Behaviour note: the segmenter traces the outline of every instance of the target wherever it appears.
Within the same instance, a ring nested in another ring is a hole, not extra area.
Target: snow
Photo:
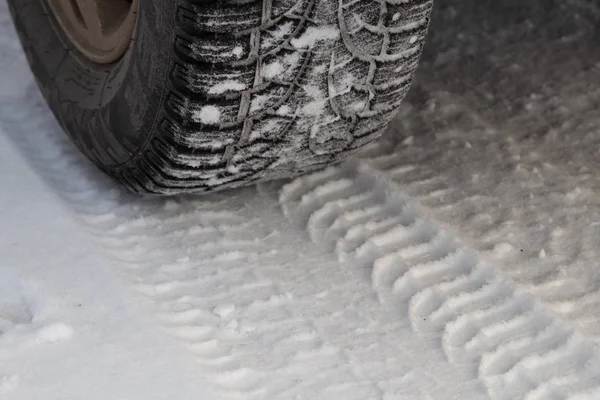
[[[300,62],[300,53],[291,53],[282,57],[280,62],[279,60],[269,61],[264,64],[261,69],[261,76],[267,79],[271,79],[288,80],[292,78],[294,73]]]
[[[276,110],[276,113],[279,115],[284,115],[282,116],[289,115],[291,112],[291,107],[287,105],[283,105]]]
[[[310,100],[302,107],[301,112],[304,118],[303,123],[306,124],[314,123],[317,117],[323,114],[325,106],[328,100],[328,98],[325,93],[321,88],[316,85],[312,84],[307,84],[302,86],[303,91]]]
[[[105,399],[108,392],[114,398],[179,399],[214,398],[195,372],[194,364],[178,354],[177,346],[157,331],[155,322],[138,310],[144,309],[113,272],[114,260],[108,258],[93,240],[81,230],[71,210],[60,202],[57,197],[31,168],[3,131],[0,135],[0,179],[3,189],[0,193],[0,250],[2,257],[0,268],[0,398],[10,400],[84,398],[92,400]],[[8,327],[2,323],[3,319],[13,321]]]
[[[74,333],[72,327],[69,326],[63,323],[55,323],[50,325],[46,326],[39,330],[36,334],[36,343],[41,344],[52,344],[67,340],[71,338]]]
[[[223,304],[218,306],[213,309],[213,313],[217,315],[222,318],[225,318],[232,313],[235,309],[235,305],[231,304]]]
[[[287,37],[291,34],[294,28],[294,24],[291,20],[278,26],[275,30],[265,32],[268,36],[262,41],[261,46],[263,49],[267,49],[273,46],[277,46],[279,44]]]
[[[192,116],[193,119],[198,122],[209,125],[215,125],[219,123],[221,116],[221,112],[218,107],[212,105],[203,106],[200,110],[194,112]]]
[[[261,70],[261,75],[266,78],[271,79],[276,77],[284,71],[284,67],[281,63],[277,61],[273,61],[273,62],[263,65],[262,69]]]
[[[321,27],[310,26],[306,30],[301,36],[292,39],[290,43],[296,48],[313,48],[318,42],[336,40],[339,36],[339,31],[337,28],[330,26],[319,26]]]
[[[478,24],[483,15],[455,14],[466,1],[450,0],[440,8],[416,83],[387,135],[347,162],[293,179],[205,196],[183,196],[169,199],[141,198],[125,192],[84,160],[66,139],[39,96],[9,24],[1,24],[0,49],[0,131],[0,398],[14,400],[113,399],[509,399],[600,398],[599,252],[600,190],[597,175],[599,79],[597,52],[554,39],[558,33],[593,40],[595,31],[583,23],[571,24],[563,5],[549,7],[547,25],[536,19],[537,5],[522,5],[536,30],[508,29],[501,4],[490,3],[485,28]],[[314,116],[327,97],[323,89],[308,81],[301,92],[315,102],[299,112]],[[194,117],[205,123],[219,123],[219,109],[204,107]],[[287,116],[295,111],[284,105],[276,113]],[[0,21],[7,22],[6,5],[0,6]],[[302,36],[303,44],[314,46],[318,41]],[[486,11],[473,0],[468,9]],[[463,31],[465,42],[450,41]],[[466,65],[461,52],[472,55]]]
[[[241,46],[237,46],[232,50],[232,54],[238,58],[238,59],[241,58],[241,57],[243,53],[243,47]]]
[[[269,101],[270,97],[269,95],[254,95],[252,98],[251,102],[250,111],[253,112],[262,110],[265,104]]]
[[[221,94],[226,92],[237,91],[242,91],[247,88],[246,84],[242,82],[232,80],[228,80],[216,84],[212,86],[209,90],[209,94]]]

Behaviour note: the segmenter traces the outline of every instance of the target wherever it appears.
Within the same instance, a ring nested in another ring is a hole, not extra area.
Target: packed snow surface
[[[185,196],[167,199],[143,198],[125,192],[83,158],[66,138],[41,100],[9,20],[6,4],[0,8],[0,398],[9,400],[212,399],[596,399],[600,398],[600,191],[598,152],[600,145],[600,75],[594,6],[581,1],[551,6],[544,0],[514,3],[451,0],[439,2],[416,82],[386,136],[343,164],[298,178],[205,196]],[[337,30],[309,30],[292,45],[310,48],[321,39],[338,36]],[[193,117],[206,124],[219,123],[220,111],[206,106]],[[237,88],[233,81],[214,86],[214,94]],[[327,95],[307,88],[314,107]],[[274,40],[288,32],[273,32]]]

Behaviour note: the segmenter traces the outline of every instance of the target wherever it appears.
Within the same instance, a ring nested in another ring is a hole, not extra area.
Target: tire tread
[[[175,194],[186,192],[203,192],[236,187],[261,180],[280,178],[312,170],[340,160],[380,136],[393,117],[408,89],[419,58],[426,32],[432,0],[384,0],[369,2],[353,0],[258,0],[250,2],[186,0],[177,10],[177,25],[173,49],[174,59],[168,83],[167,99],[164,103],[165,116],[158,125],[158,132],[135,162],[110,172],[129,189],[142,193]],[[339,37],[307,48],[293,45],[310,29],[318,29],[324,26],[339,30]],[[207,106],[220,111],[219,125],[205,123],[197,117]],[[276,74],[265,73],[266,69],[277,65],[289,68]],[[321,107],[312,119],[307,111],[313,103]],[[234,82],[227,91],[215,89],[225,82]],[[309,95],[311,91],[320,95],[317,101]]]

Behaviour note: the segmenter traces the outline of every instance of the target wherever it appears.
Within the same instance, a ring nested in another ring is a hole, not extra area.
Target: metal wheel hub
[[[125,53],[132,39],[139,0],[47,0],[60,26],[73,45],[86,57],[96,63],[106,64],[118,61]]]

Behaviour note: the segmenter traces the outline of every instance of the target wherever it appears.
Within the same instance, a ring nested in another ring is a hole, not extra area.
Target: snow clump
[[[329,26],[323,27],[311,27],[307,28],[305,32],[299,37],[291,40],[291,44],[296,48],[313,48],[318,41],[334,40],[339,37],[339,30],[333,27]]]

